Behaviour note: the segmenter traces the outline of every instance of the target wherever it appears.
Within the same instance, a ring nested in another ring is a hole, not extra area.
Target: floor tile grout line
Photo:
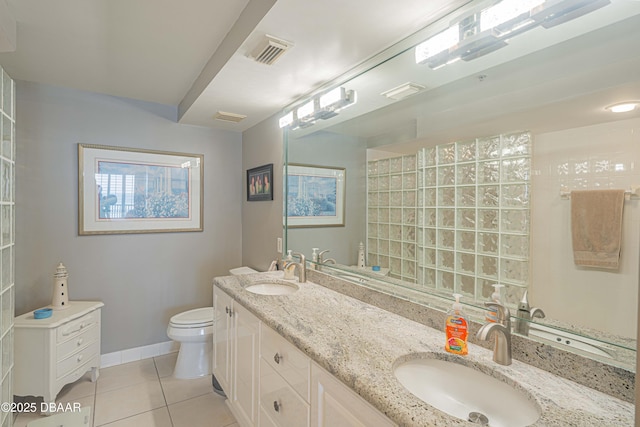
[[[153,361],[157,376],[158,376],[158,380],[163,394],[163,398],[165,402],[165,407],[166,407],[170,422],[172,427],[174,427],[174,425],[173,421],[169,407],[164,389],[164,388],[160,375],[157,362],[155,357],[153,357]]]

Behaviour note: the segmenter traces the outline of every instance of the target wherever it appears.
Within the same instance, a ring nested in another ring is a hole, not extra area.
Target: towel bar
[[[625,190],[625,200],[630,200],[631,198],[636,199],[640,198],[640,187],[632,187],[631,189]],[[570,191],[560,191],[560,197],[563,199],[570,199],[571,193]]]

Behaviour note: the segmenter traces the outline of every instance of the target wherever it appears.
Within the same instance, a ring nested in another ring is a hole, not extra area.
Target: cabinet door
[[[391,427],[395,424],[354,392],[318,365],[313,362],[312,367],[311,390],[311,427],[368,427],[372,426],[381,427]]]
[[[214,340],[213,363],[213,372],[220,385],[226,394],[230,395],[231,391],[230,387],[231,383],[231,318],[229,315],[232,309],[232,299],[217,287],[214,287],[213,297],[214,315]]]
[[[233,353],[232,398],[232,404],[238,410],[239,414],[244,420],[240,425],[256,425],[258,413],[258,386],[259,374],[258,370],[259,354],[259,320],[241,305],[234,303],[232,320],[233,319],[234,340]]]

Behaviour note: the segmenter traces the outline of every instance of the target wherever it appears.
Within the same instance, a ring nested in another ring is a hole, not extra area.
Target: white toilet
[[[214,310],[213,307],[205,307],[191,310],[172,316],[167,330],[167,335],[173,340],[180,343],[180,348],[174,372],[175,377],[181,379],[191,379],[200,377],[211,374],[213,323]]]
[[[177,314],[171,317],[167,330],[168,337],[175,341],[180,343],[180,348],[173,376],[180,379],[192,379],[212,374],[213,328],[214,311],[213,307],[204,307]],[[248,267],[241,267],[230,270],[230,273],[234,275],[253,273],[258,272]]]

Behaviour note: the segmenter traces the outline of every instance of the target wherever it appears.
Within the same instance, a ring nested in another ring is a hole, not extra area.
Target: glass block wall
[[[0,282],[0,365],[1,391],[0,402],[13,402],[12,378],[13,370],[13,330],[14,308],[14,255],[15,229],[14,225],[15,211],[15,195],[14,174],[16,148],[15,141],[15,88],[14,83],[0,67],[0,73],[2,77],[0,84],[0,134],[2,138],[0,149]],[[2,427],[12,426],[13,418],[10,412],[1,412]]]
[[[412,283],[416,283],[417,273],[416,244],[417,228],[417,155],[412,155],[374,161],[368,163],[368,241],[368,264],[390,269],[389,275]]]
[[[529,133],[517,133],[440,145],[421,149],[416,156],[397,157],[368,162],[368,245],[369,263],[390,268],[390,276],[415,283],[419,286],[450,293],[455,292],[461,293],[471,300],[479,302],[487,300],[493,291],[492,284],[499,283],[505,285],[504,296],[507,303],[516,304],[528,284],[529,274],[529,227],[531,152],[531,137]],[[412,163],[409,159],[418,160],[415,172],[404,165]],[[404,199],[408,192],[414,197],[415,208]],[[404,250],[410,242],[412,251]]]

